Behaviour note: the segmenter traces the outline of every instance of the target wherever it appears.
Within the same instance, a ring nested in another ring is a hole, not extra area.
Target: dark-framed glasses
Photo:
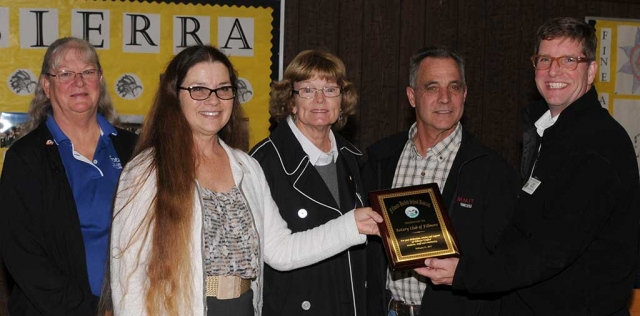
[[[301,88],[297,90],[293,90],[293,93],[297,94],[299,97],[307,99],[313,99],[317,95],[318,91],[322,91],[323,95],[330,98],[337,97],[341,95],[341,87],[337,86],[331,87],[325,87],[321,89],[314,88],[308,87]]]
[[[83,80],[89,82],[89,81],[93,82],[98,80],[101,75],[101,71],[97,69],[88,69],[81,72],[77,72],[65,70],[61,70],[53,74],[46,74],[51,77],[55,77],[59,82],[63,83],[67,83],[76,79],[76,75],[80,75]]]
[[[534,68],[538,70],[544,70],[549,69],[555,60],[560,67],[567,70],[575,70],[579,63],[588,62],[592,60],[586,57],[564,56],[554,57],[543,55],[535,55],[531,57]]]
[[[214,92],[218,99],[223,100],[230,100],[235,98],[236,94],[237,88],[233,86],[225,86],[214,89],[209,88],[201,86],[192,86],[188,87],[179,87],[180,90],[187,90],[191,98],[195,100],[202,101],[208,99]]]

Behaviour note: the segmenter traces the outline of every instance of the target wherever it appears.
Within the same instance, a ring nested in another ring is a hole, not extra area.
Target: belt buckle
[[[390,305],[389,311],[387,316],[418,316],[419,314],[420,305],[416,305],[406,304],[401,301],[393,300]]]
[[[218,276],[218,291],[216,297],[221,300],[237,298],[241,295],[241,283],[242,279],[236,276]]]
[[[421,305],[411,305],[410,308],[410,314],[413,316],[419,316],[420,314]]]

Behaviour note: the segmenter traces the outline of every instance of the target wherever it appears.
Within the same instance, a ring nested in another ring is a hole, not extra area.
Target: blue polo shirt
[[[85,249],[85,255],[89,281],[92,293],[96,296],[100,295],[108,251],[112,203],[119,176],[122,169],[122,165],[109,136],[117,134],[117,130],[102,116],[98,114],[97,120],[101,130],[101,134],[93,157],[85,157],[75,151],[70,139],[64,134],[51,115],[47,118],[46,124],[57,145],[73,194],[80,222]]]

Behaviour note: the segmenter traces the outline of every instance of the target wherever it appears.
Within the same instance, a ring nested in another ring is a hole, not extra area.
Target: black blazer
[[[361,154],[356,148],[335,132],[339,154],[337,162],[337,172],[340,200],[339,206],[321,176],[313,166],[286,121],[282,121],[268,138],[256,145],[251,151],[251,155],[258,160],[264,170],[273,197],[279,207],[280,213],[293,232],[300,232],[319,226],[356,208],[363,206],[358,158]],[[365,300],[365,262],[364,245],[360,245],[311,266],[287,272],[280,272],[266,266],[264,277],[263,316],[304,315],[354,315],[357,308],[357,315],[363,315]]]
[[[0,200],[2,204],[0,227],[0,248],[7,270],[15,282],[9,298],[9,311],[12,316],[33,315],[87,316],[95,314],[97,299],[91,292],[88,279],[84,245],[77,210],[73,196],[57,146],[51,143],[52,137],[44,122],[40,126],[12,145],[6,154],[0,185]],[[137,138],[135,134],[118,128],[118,136],[111,136],[115,148],[123,165],[129,161]]]
[[[595,87],[563,110],[556,123],[545,131],[532,175],[541,182],[532,194],[521,191],[512,221],[505,229],[495,252],[490,258],[461,257],[452,285],[456,289],[478,292],[486,292],[516,289],[518,293],[503,303],[504,315],[629,315],[627,304],[634,280],[638,249],[638,223],[640,216],[638,204],[639,174],[633,146],[626,131],[600,105]],[[536,107],[548,108],[544,102]]]

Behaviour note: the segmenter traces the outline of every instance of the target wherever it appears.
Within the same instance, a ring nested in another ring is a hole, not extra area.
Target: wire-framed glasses
[[[538,70],[544,70],[549,69],[555,60],[561,68],[568,70],[575,70],[579,63],[585,62],[589,62],[592,60],[586,57],[564,56],[554,57],[543,55],[535,55],[531,57],[534,68]]]
[[[209,88],[201,86],[192,86],[188,87],[179,87],[180,90],[187,90],[191,98],[198,101],[202,101],[208,99],[214,92],[218,99],[223,100],[230,100],[235,98],[236,94],[237,88],[233,86],[225,86],[214,89]]]
[[[323,95],[330,98],[337,97],[341,95],[341,87],[337,86],[333,86],[331,87],[325,87],[320,89],[308,87],[304,87],[297,90],[293,90],[293,93],[297,94],[299,97],[307,99],[313,99],[317,95],[318,91],[322,91]]]
[[[63,83],[67,83],[76,79],[76,75],[80,75],[83,80],[89,82],[89,81],[93,82],[98,80],[101,74],[100,70],[96,69],[88,69],[81,72],[77,72],[65,70],[61,70],[53,74],[46,74],[51,77],[55,77],[59,82]]]

